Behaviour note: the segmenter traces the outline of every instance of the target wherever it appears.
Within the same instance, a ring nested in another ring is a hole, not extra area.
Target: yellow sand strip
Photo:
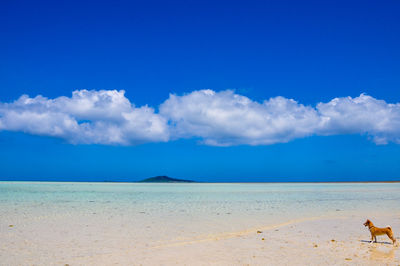
[[[231,232],[227,232],[208,236],[208,237],[191,240],[181,241],[176,242],[172,243],[171,242],[164,244],[154,246],[151,248],[156,248],[173,247],[199,243],[203,242],[223,240],[238,237],[245,236],[254,233],[258,230],[265,230],[263,231],[271,230],[290,225],[294,224],[308,221],[312,221],[324,218],[327,216],[318,216],[316,217],[311,217],[291,220],[287,222],[274,225],[267,226],[248,229],[241,231]],[[337,217],[340,218],[345,218],[343,217]]]

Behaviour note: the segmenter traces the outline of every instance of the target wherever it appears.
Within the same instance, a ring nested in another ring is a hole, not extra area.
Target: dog
[[[363,225],[368,227],[371,234],[371,243],[372,243],[374,239],[376,244],[377,241],[376,236],[378,235],[382,235],[386,234],[393,242],[393,246],[395,244],[396,240],[393,235],[393,232],[390,226],[383,228],[381,228],[375,227],[373,223],[368,219],[367,219],[365,223]]]

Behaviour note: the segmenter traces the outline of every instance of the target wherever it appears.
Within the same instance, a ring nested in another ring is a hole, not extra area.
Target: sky
[[[55,1],[0,1],[0,180],[93,181],[133,181],[158,175],[208,182],[320,181],[400,180],[400,28],[400,1]]]

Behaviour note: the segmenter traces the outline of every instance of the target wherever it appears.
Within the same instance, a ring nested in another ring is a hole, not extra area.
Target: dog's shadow
[[[394,245],[372,245],[368,247],[371,261],[372,260],[376,260],[389,259],[391,260],[395,258],[395,250],[398,248]],[[391,243],[385,242],[377,242],[380,244],[389,244]],[[362,242],[370,242],[368,241],[362,240]]]
[[[374,242],[372,243],[383,244],[387,244],[391,245],[394,243],[390,242],[382,241],[376,241],[378,242]],[[360,242],[367,243],[371,243],[371,241],[367,240],[360,240]]]

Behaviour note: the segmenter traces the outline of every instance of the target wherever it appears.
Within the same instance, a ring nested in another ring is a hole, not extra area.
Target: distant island
[[[191,183],[196,182],[191,180],[186,180],[173,178],[166,176],[158,176],[149,178],[139,181],[139,182],[152,183],[187,183]]]

